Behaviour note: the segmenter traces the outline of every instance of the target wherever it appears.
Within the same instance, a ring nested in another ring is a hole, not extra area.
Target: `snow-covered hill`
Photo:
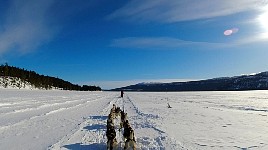
[[[268,128],[267,123],[268,107],[268,91],[226,92],[198,92],[162,93],[126,92],[124,98],[119,98],[120,92],[85,92],[63,91],[23,90],[14,90],[0,89],[0,149],[16,150],[21,149],[26,150],[41,150],[45,149],[56,150],[63,150],[67,149],[76,150],[99,150],[106,149],[106,124],[107,116],[114,103],[127,111],[131,125],[134,129],[139,149],[146,150],[193,150],[200,149],[225,150],[268,149]],[[121,148],[123,147],[122,139],[122,135],[117,129],[117,139]],[[166,108],[168,102],[172,108]],[[117,119],[116,125],[120,125]]]
[[[147,84],[145,83],[127,86],[125,87],[113,89],[113,91],[127,90],[128,91],[229,91],[250,90],[268,90],[268,72],[262,72],[262,73],[247,75],[238,76],[232,77],[227,77],[215,78],[206,80],[194,81],[184,82],[162,83],[151,83]]]
[[[33,85],[29,82],[24,80],[24,81],[19,78],[15,77],[8,77],[0,76],[0,89],[18,89],[35,90],[45,90],[45,88],[39,87],[35,87],[37,86]],[[50,91],[51,90],[59,89],[60,88],[50,87]]]
[[[50,90],[57,89],[66,90],[87,91],[101,91],[101,88],[97,86],[85,85],[79,86],[81,85],[74,84],[68,81],[66,81],[57,77],[55,77],[44,75],[39,74],[34,71],[30,71],[23,69],[25,68],[20,68],[12,66],[10,66],[7,64],[3,65],[0,65],[0,88],[4,87],[10,89],[10,88],[15,89],[43,89]]]
[[[0,88],[13,89],[35,89],[35,87],[31,85],[32,84],[26,81],[22,81],[20,78],[14,77],[8,77],[0,76]]]

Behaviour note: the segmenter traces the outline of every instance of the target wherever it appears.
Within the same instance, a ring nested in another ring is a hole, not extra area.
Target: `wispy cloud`
[[[25,53],[35,48],[44,42],[49,40],[53,36],[54,32],[48,24],[46,16],[47,12],[52,4],[54,0],[46,0],[42,1],[30,0],[24,1],[18,0],[10,1],[10,5],[5,15],[5,17],[1,23],[2,29],[0,32],[0,55],[6,52],[14,49],[22,53]]]
[[[259,9],[265,5],[267,5],[267,0],[212,0],[168,0],[170,1],[162,0],[132,0],[121,8],[117,10],[108,16],[109,19],[117,19],[117,18],[135,21],[151,22],[152,21],[169,23],[176,22],[193,20],[202,19],[207,19],[221,16],[225,16],[241,12],[255,9]]]
[[[263,43],[267,43],[268,39],[268,34],[266,33],[258,33],[260,34],[250,36],[248,37],[242,38],[236,41],[234,41],[236,42],[232,44],[235,46],[246,45],[250,44]]]
[[[165,37],[132,37],[120,38],[112,40],[110,46],[113,47],[123,48],[140,49],[145,49],[149,50],[154,49],[161,50],[175,50],[184,47],[194,47],[197,49],[205,49],[209,50],[218,49],[216,50],[221,49],[239,46],[258,43],[264,43],[268,41],[268,36],[267,32],[262,34],[258,33],[249,37],[249,36],[232,41],[223,43],[223,42],[216,43],[210,42],[190,41],[175,38]]]
[[[127,48],[135,48],[146,49],[150,48],[157,49],[174,49],[179,48],[185,46],[194,46],[199,47],[214,48],[218,47],[217,48],[229,46],[229,44],[221,43],[216,43],[202,42],[188,41],[175,38],[163,37],[126,37],[128,38],[123,38],[115,39],[111,42],[110,46],[112,47]]]

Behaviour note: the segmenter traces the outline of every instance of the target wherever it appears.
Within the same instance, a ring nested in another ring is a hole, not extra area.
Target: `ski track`
[[[6,119],[6,118],[10,120],[9,122],[9,125],[0,126],[0,132],[1,130],[1,129],[5,129],[10,128],[28,121],[32,119],[34,119],[40,117],[46,116],[51,114],[56,113],[60,111],[71,109],[82,106],[83,105],[86,103],[94,101],[96,101],[100,98],[97,99],[91,100],[75,100],[72,102],[80,102],[77,104],[68,106],[64,106],[63,104],[68,103],[73,103],[68,101],[69,102],[60,103],[45,105],[35,108],[31,108],[25,109],[22,111],[17,111],[13,113],[24,112],[28,112],[32,111],[29,115],[33,115],[32,116],[26,119],[21,120],[17,122],[14,121],[16,121],[16,119],[12,121],[11,122],[10,117],[9,115],[13,115],[12,118],[14,115],[15,114],[11,113],[4,114],[4,117],[2,117],[2,120]],[[42,108],[49,108],[49,110],[41,111]],[[53,110],[53,106],[59,106],[58,108],[54,109]],[[26,115],[21,113],[18,115],[29,116],[27,115]],[[43,112],[42,114],[38,114],[41,112]],[[22,119],[20,118],[18,117],[18,119]],[[34,112],[33,111],[36,111],[36,113]],[[11,123],[14,122],[15,122],[15,123]]]
[[[148,114],[143,112],[136,106],[134,102],[134,98],[131,98],[127,95],[125,100],[127,104],[128,102],[129,104],[130,109],[133,109],[136,113],[136,115],[130,117],[130,119],[129,119],[131,123],[134,122],[134,127],[135,131],[138,131],[138,133],[146,133],[141,135],[136,135],[138,146],[143,150],[157,150],[172,149],[176,150],[185,149],[181,144],[176,143],[176,141],[168,136],[165,132],[156,125],[155,122],[160,120],[162,118],[158,115]],[[147,134],[151,136],[150,137],[145,135]]]
[[[42,135],[49,139],[49,133],[52,135],[53,130],[57,130],[58,133],[63,134],[67,131],[62,130],[66,123],[71,126],[66,128],[72,132],[76,131],[77,123],[81,122],[79,118],[75,119],[68,119],[68,115],[59,120],[53,120],[53,117],[49,117],[52,115],[57,116],[61,114],[67,115],[66,112],[70,113],[74,112],[74,116],[78,108],[79,110],[85,110],[92,104],[90,103],[95,103],[99,101],[107,100],[107,95],[100,95],[95,97],[95,98],[90,95],[90,98],[79,98],[79,100],[70,98],[67,102],[52,104],[47,105],[46,103],[44,106],[34,108],[30,108],[26,111],[22,111],[19,113],[11,113],[14,114],[21,114],[21,116],[29,115],[30,117],[25,119],[25,117],[17,122],[15,122],[16,118],[21,118],[17,115],[14,120],[13,119],[14,123],[6,125],[0,127],[0,139],[2,136],[2,140],[0,141],[1,149],[19,149],[15,144],[11,147],[4,147],[9,144],[6,144],[13,141],[6,141],[13,136],[20,139],[20,143],[24,143],[20,145],[32,145],[23,141],[23,138],[19,138],[19,137],[35,132],[41,128],[45,128],[49,132],[44,134],[41,130],[41,135],[37,135],[32,138],[38,141]],[[40,145],[34,143],[33,146],[25,146],[29,149],[44,149],[45,143],[41,143]],[[11,114],[10,113],[2,114],[1,119]],[[56,140],[52,138],[47,141],[49,143]],[[61,125],[60,121],[66,122]],[[42,110],[45,108],[50,108],[48,109]],[[56,105],[58,107],[52,107]],[[54,124],[56,126],[50,126]],[[13,132],[15,134],[9,134]],[[84,111],[85,113],[88,111]],[[109,93],[108,98],[110,94]],[[12,123],[12,117],[11,120]],[[29,133],[26,132],[29,131]],[[31,134],[34,135],[36,134]]]
[[[96,101],[97,101],[101,98],[97,98],[99,99],[95,99],[90,101],[83,101],[82,105],[81,103],[80,103],[76,105],[67,107],[59,108],[52,110],[49,111],[41,114],[35,115],[31,117],[20,121],[13,124],[12,124],[5,126],[0,126],[0,133],[2,128],[3,129],[11,128],[18,125],[22,124],[31,120],[31,119],[35,119],[41,117],[47,116],[51,114],[59,112],[65,110],[72,109],[76,109],[74,108],[79,107],[85,104],[86,103]],[[36,108],[31,109],[30,107],[28,110],[27,108],[27,111],[34,110],[40,110]],[[26,111],[22,111],[20,112],[24,112]],[[49,106],[44,106],[47,107]]]

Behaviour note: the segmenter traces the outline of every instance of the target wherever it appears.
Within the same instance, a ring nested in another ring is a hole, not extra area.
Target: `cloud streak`
[[[173,50],[178,49],[184,47],[194,47],[198,49],[202,48],[209,49],[222,49],[227,48],[244,45],[257,43],[266,42],[267,42],[268,38],[268,35],[264,34],[260,34],[262,35],[257,35],[249,37],[239,39],[232,42],[222,43],[201,42],[193,41],[188,41],[180,39],[167,37],[132,37],[120,38],[112,40],[111,44],[109,45],[112,47],[124,48],[137,49],[145,49],[149,50],[153,49],[162,50]]]
[[[0,31],[0,55],[12,50],[15,50],[21,53],[26,53],[34,49],[42,44],[47,41],[48,41],[54,36],[55,32],[49,25],[48,18],[47,14],[50,8],[54,1],[55,0],[46,0],[42,1],[30,0],[24,1],[18,0],[14,0],[10,2],[9,7],[1,24],[2,28]]]
[[[115,39],[111,42],[110,46],[112,47],[127,48],[148,49],[152,48],[153,49],[174,49],[183,47],[187,46],[191,46],[211,48],[215,48],[226,47],[230,45],[223,43],[216,43],[202,42],[188,41],[175,38],[163,37],[126,37],[128,38],[123,38]]]
[[[118,9],[108,16],[108,19],[122,19],[141,22],[159,22],[170,23],[184,21],[188,21],[202,19],[207,19],[216,17],[225,16],[237,13],[261,8],[267,5],[267,0],[235,0],[237,1],[229,0],[201,0],[203,1],[197,0],[168,0],[170,1],[162,0],[132,0],[121,8]]]

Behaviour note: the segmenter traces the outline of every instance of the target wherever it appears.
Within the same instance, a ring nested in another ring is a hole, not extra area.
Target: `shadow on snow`
[[[83,128],[90,131],[93,130],[99,130],[106,129],[106,125],[98,123],[99,124],[92,124],[85,127]],[[101,120],[107,120],[108,118],[108,116],[90,116],[89,118],[91,119],[103,121]]]
[[[94,143],[87,145],[85,145],[81,143],[74,143],[76,144],[72,144],[63,146],[63,147],[68,149],[71,150],[92,150],[90,149],[95,150],[95,149],[98,150],[103,150],[107,149],[106,147],[106,143]],[[83,128],[84,129],[89,130],[87,131],[96,130],[102,130],[106,129],[106,125],[96,124],[91,124],[93,125],[89,125]],[[88,118],[92,119],[97,120],[106,120],[109,118],[106,116],[91,116]]]
[[[107,120],[108,118],[108,116],[91,116],[88,118],[92,119],[101,120]]]
[[[91,131],[92,130],[97,130],[106,129],[106,125],[92,124],[94,125],[90,125],[83,128],[84,129]]]
[[[95,143],[88,145],[83,145],[80,143],[74,143],[76,144],[72,144],[63,146],[63,147],[68,149],[71,150],[92,150],[90,149],[95,150],[95,149],[98,150],[105,150],[106,148],[106,143]]]

